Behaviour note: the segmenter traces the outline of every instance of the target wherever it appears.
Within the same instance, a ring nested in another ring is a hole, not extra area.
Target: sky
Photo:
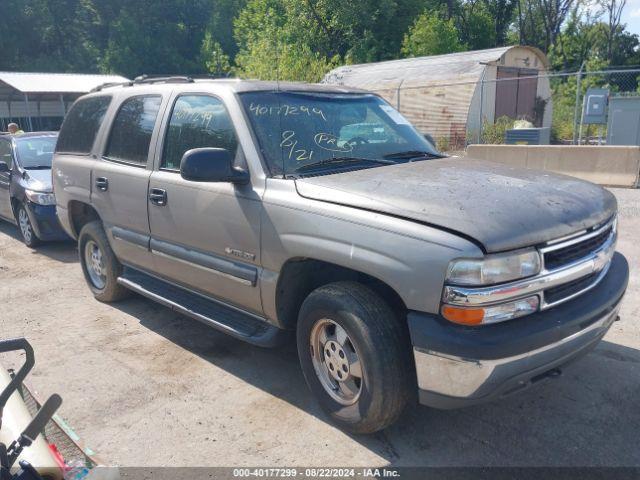
[[[640,35],[640,0],[628,0],[623,11],[622,19],[622,23],[627,25],[627,31]],[[586,2],[586,9],[592,14],[602,13],[602,9],[597,1]],[[605,22],[607,18],[605,13],[601,18]]]
[[[640,34],[640,0],[628,0],[625,9],[623,13],[623,17],[622,21],[627,24],[628,30],[633,33]]]

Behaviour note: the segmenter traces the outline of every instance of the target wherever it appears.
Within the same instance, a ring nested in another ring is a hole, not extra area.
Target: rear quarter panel
[[[56,199],[56,207],[58,218],[65,231],[74,238],[77,238],[77,232],[74,232],[71,220],[69,214],[69,206],[71,201],[77,201],[89,204],[91,203],[91,189],[92,173],[93,167],[96,161],[92,156],[85,156],[65,154],[55,154],[52,163],[52,174],[53,188]]]

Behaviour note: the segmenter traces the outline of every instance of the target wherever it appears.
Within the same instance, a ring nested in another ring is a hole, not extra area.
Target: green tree
[[[223,51],[228,55],[230,59],[234,58],[238,50],[238,46],[233,35],[234,20],[246,5],[247,0],[210,0],[210,17],[207,29],[214,42],[218,43]]]
[[[242,77],[249,78],[256,78],[266,80],[279,80],[319,82],[326,73],[337,65],[319,54],[311,51],[307,46],[299,44],[284,43],[265,37],[251,44],[248,50],[241,50],[236,57],[237,68],[236,73]]]
[[[102,69],[106,71],[115,71],[131,77],[141,74],[177,74],[202,73],[204,69],[200,61],[200,53],[210,12],[209,0],[139,0],[124,3],[110,25],[108,43],[101,62]]]
[[[3,46],[0,58],[0,68],[11,70],[36,71],[84,71],[91,72],[97,70],[96,52],[90,41],[90,28],[92,12],[82,0],[25,0],[21,2],[0,1],[0,34]]]
[[[274,50],[279,52],[278,66],[282,67],[286,63],[308,66],[310,72],[315,72],[322,67],[344,63],[361,63],[395,58],[399,56],[403,35],[420,11],[422,0],[355,0],[347,2],[339,0],[249,0],[234,22],[234,34],[239,50],[236,60],[238,71],[247,74],[254,72],[258,64],[269,65],[275,55]],[[283,50],[299,58],[289,58],[282,55]],[[311,73],[305,77],[318,78],[319,74]],[[279,73],[286,74],[281,67]]]
[[[582,15],[576,10],[570,17],[565,26],[550,49],[549,56],[554,69],[560,69],[572,71],[578,70],[584,62],[599,63],[602,67],[613,66],[637,66],[640,62],[640,40],[637,34],[633,34],[627,31],[624,25],[619,25],[611,37],[609,30],[609,25],[597,17]]]
[[[493,20],[485,4],[477,0],[469,0],[458,5],[454,19],[457,28],[460,33],[461,42],[467,45],[470,50],[475,50],[491,48],[496,45],[496,38]]]
[[[536,46],[547,54],[555,44],[567,19],[575,15],[579,17],[588,17],[590,11],[583,9],[587,0],[517,0],[517,21],[516,26],[520,44]]]
[[[461,51],[466,48],[460,41],[458,37],[458,32],[452,19],[447,19],[443,18],[442,12],[434,11],[426,11],[418,17],[405,36],[402,47],[402,52],[404,56],[411,57],[443,54]]]
[[[205,66],[208,72],[219,77],[228,75],[231,71],[231,66],[229,56],[224,51],[220,43],[214,40],[211,32],[207,31],[205,34],[201,50],[201,54],[202,62]]]
[[[495,40],[496,46],[506,45],[507,41],[507,33],[513,21],[516,8],[519,0],[480,0],[493,21],[493,33],[495,36]]]
[[[240,76],[270,80],[286,80],[319,81],[325,73],[338,63],[337,56],[331,59],[312,49],[305,41],[305,37],[297,29],[297,25],[288,18],[285,4],[278,0],[251,0],[236,19],[234,31],[239,48],[235,61],[236,71]]]

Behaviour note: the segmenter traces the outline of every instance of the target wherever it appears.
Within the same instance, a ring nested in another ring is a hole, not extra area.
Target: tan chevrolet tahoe
[[[99,301],[116,302],[134,291],[233,336],[260,346],[275,346],[295,335],[302,369],[312,392],[335,422],[352,432],[371,433],[390,425],[413,398],[431,407],[452,408],[497,399],[558,375],[567,363],[595,347],[615,319],[629,278],[626,259],[616,251],[617,205],[614,196],[603,188],[577,179],[465,158],[446,158],[385,100],[368,92],[323,85],[172,77],[105,86],[79,99],[67,115],[57,143],[52,170],[58,218],[67,232],[78,240],[80,261],[88,286]]]

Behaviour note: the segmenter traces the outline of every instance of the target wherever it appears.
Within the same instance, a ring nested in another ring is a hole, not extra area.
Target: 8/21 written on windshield
[[[282,133],[282,139],[280,146],[288,152],[288,159],[294,158],[298,161],[303,161],[312,160],[314,152],[314,150],[309,150],[302,148],[296,148],[299,143],[296,137],[296,132],[292,130],[287,130]],[[348,153],[353,151],[353,145],[347,142],[340,143],[339,139],[335,135],[320,132],[314,135],[314,144],[325,151],[333,152]]]

